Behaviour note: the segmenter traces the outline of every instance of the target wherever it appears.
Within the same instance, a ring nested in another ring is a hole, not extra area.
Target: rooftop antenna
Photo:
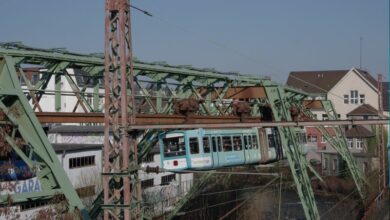
[[[359,69],[362,69],[362,45],[363,39],[360,35],[360,62]]]

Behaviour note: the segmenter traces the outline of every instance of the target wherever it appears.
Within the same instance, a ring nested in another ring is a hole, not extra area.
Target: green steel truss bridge
[[[132,113],[128,117],[126,112],[120,112],[119,120],[130,121],[127,134],[121,134],[112,127],[114,139],[128,138],[131,144],[138,130],[146,130],[145,137],[150,137],[157,128],[171,128],[177,126],[190,128],[195,127],[273,126],[278,127],[291,170],[307,219],[320,219],[308,174],[309,170],[314,172],[301,152],[296,132],[302,124],[295,124],[290,109],[295,108],[310,117],[310,112],[305,108],[303,100],[310,95],[301,91],[278,84],[265,77],[249,76],[233,73],[224,73],[206,69],[198,69],[187,66],[170,66],[163,63],[145,63],[134,60],[132,86],[128,91],[122,91],[114,85],[110,91],[104,91],[104,81],[105,63],[103,57],[71,53],[61,49],[46,49],[32,48],[16,43],[2,43],[0,47],[0,141],[9,146],[34,170],[42,185],[42,191],[30,193],[11,195],[14,203],[46,199],[61,193],[67,199],[69,211],[80,210],[84,219],[95,218],[103,209],[106,216],[123,216],[130,211],[133,218],[142,218],[141,190],[137,172],[140,168],[138,162],[152,146],[146,141],[141,141],[137,146],[137,151],[129,151],[126,155],[129,161],[129,166],[119,170],[103,171],[105,191],[99,195],[92,210],[86,210],[64,171],[40,123],[103,123],[109,116],[102,106],[103,98],[106,102],[111,97],[120,94],[134,94],[134,100],[129,100],[128,112]],[[333,138],[321,124],[311,121],[312,125],[316,125],[323,133],[326,139],[340,154],[346,162],[362,198],[365,198],[365,182],[348,150],[346,141],[338,125],[333,127],[338,138]],[[324,100],[321,104],[336,125],[339,121],[330,101]],[[60,101],[69,96],[76,97],[78,101],[70,108],[64,109]],[[121,199],[121,193],[125,188],[121,183],[128,183],[130,199]],[[43,104],[44,97],[51,97],[55,101],[49,106]],[[186,196],[172,213],[176,213],[190,197]],[[70,86],[70,90],[64,91],[60,83],[65,80]],[[111,157],[117,156],[114,150],[103,152]],[[0,196],[0,201],[4,206],[7,202],[7,196]],[[128,178],[118,182],[113,177]],[[21,150],[21,145],[27,146],[27,150]],[[199,187],[195,188],[189,195],[193,195]],[[32,77],[33,73],[39,74],[39,78]],[[49,87],[54,80],[54,88]],[[116,66],[110,66],[114,71]]]

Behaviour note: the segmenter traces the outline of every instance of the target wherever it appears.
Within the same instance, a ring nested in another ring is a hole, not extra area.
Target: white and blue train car
[[[198,169],[202,170],[213,169],[224,167],[260,163],[267,163],[284,158],[283,150],[280,141],[276,128],[251,128],[249,129],[206,129],[180,130],[172,131],[160,134],[159,141],[161,156],[161,165],[164,169],[171,170]]]

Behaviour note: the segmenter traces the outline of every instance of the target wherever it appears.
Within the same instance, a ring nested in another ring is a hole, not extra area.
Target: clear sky
[[[132,10],[134,56],[144,61],[165,61],[172,65],[187,64],[201,68],[206,67],[224,71],[238,71],[244,74],[268,75],[276,81],[284,83],[290,71],[305,70],[317,70],[348,69],[352,67],[359,67],[359,53],[360,37],[362,37],[362,66],[373,74],[382,73],[387,75],[388,69],[389,9],[388,0],[324,0],[320,1],[308,0],[252,0],[238,1],[228,0],[198,1],[170,0],[133,0],[132,4],[153,13],[153,17],[149,17],[137,11]],[[104,0],[14,0],[10,1],[0,0],[0,41],[21,41],[26,45],[45,48],[65,47],[70,51],[86,53],[102,52],[104,43]]]

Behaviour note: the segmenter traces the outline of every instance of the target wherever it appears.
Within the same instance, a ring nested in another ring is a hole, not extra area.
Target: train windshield
[[[185,147],[184,139],[184,135],[182,134],[170,134],[163,138],[164,156],[167,157],[181,156],[186,154]]]

